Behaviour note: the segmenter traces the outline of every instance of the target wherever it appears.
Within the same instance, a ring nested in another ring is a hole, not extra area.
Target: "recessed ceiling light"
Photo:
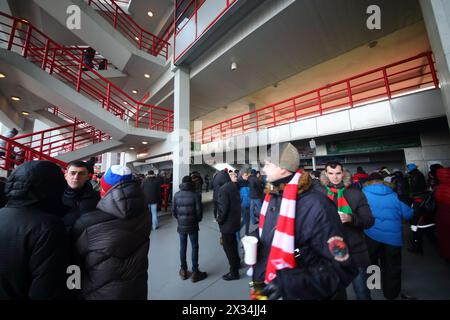
[[[26,23],[30,22],[26,19],[21,19],[22,22]]]
[[[11,99],[14,101],[20,101],[21,100],[20,97],[15,96],[11,96]]]
[[[148,13],[147,13],[149,17],[153,17],[153,12],[152,11],[148,11]]]
[[[0,79],[6,78],[6,74],[2,73],[0,73]]]
[[[148,141],[142,141],[142,144],[146,145],[147,143],[148,145]]]
[[[150,78],[150,75],[148,74],[144,74],[145,79],[146,78]]]
[[[134,94],[137,94],[139,92],[136,90],[132,90],[133,95]]]
[[[126,105],[128,104],[126,101],[122,102]]]
[[[21,113],[23,114],[21,115],[28,116],[31,114],[27,111],[22,111]]]
[[[134,150],[136,148],[134,147],[130,147],[129,150]]]
[[[139,41],[139,39],[136,35],[135,40]]]

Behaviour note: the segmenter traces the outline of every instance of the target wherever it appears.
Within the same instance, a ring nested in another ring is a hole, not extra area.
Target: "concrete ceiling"
[[[387,35],[395,31],[422,20],[421,10],[417,0],[380,0],[376,1],[368,0],[310,0],[308,1],[296,1],[247,37],[204,68],[191,81],[191,118],[196,118],[280,81],[320,63]],[[367,7],[376,3],[381,9],[382,30],[370,30],[366,27]],[[238,63],[238,69],[233,72],[229,71],[232,60]],[[236,25],[230,32],[239,32],[240,25]],[[260,8],[254,11],[257,15]],[[261,6],[270,5],[270,2]]]
[[[155,34],[159,34],[163,27],[166,23],[168,15],[173,14],[174,2],[173,0],[131,0],[128,10],[133,18],[140,26],[146,30]],[[148,11],[153,11],[153,17],[148,17]]]
[[[291,95],[297,87],[303,89],[303,83],[297,83],[293,79],[277,87],[279,94],[274,94],[270,88],[275,84],[331,59],[413,24],[422,19],[420,7],[417,0],[303,0],[294,2],[284,10],[209,64],[193,77],[191,83],[191,119],[202,117],[216,110],[217,118],[222,121],[230,114],[240,110],[246,113],[247,102],[254,102],[258,107]],[[14,15],[26,18],[62,44],[82,44],[78,38],[35,5],[33,1],[25,0],[9,1]],[[160,27],[162,17],[173,8],[173,1],[163,0],[132,0],[129,9],[135,20],[150,31],[157,32]],[[137,61],[127,67],[128,78],[119,78],[112,80],[129,94],[133,88],[139,91],[135,98],[140,99],[156,78],[147,79],[142,76],[150,66],[144,61]],[[366,26],[366,8],[374,3],[381,7],[382,30],[368,30]],[[173,108],[173,80],[157,97],[159,101],[165,97],[162,107]],[[365,56],[361,54],[354,57],[360,65],[367,69],[371,68],[370,63],[376,64],[393,57],[378,57],[367,62]],[[220,42],[225,42],[234,34],[241,32],[242,23],[238,23]],[[273,1],[267,1],[248,17],[257,16],[264,7],[270,5]],[[238,62],[238,69],[233,72],[229,71],[232,60]],[[147,14],[150,9],[156,14],[151,20]],[[207,52],[199,60],[209,58]],[[391,45],[393,51],[396,45],[395,40]],[[314,84],[324,80],[314,79]],[[200,62],[193,62],[192,69]],[[214,51],[215,45],[209,51]],[[315,73],[319,78],[321,73]]]
[[[326,61],[278,82],[274,82],[265,88],[238,100],[227,104],[226,108],[222,107],[196,119],[203,121],[203,126],[208,126],[249,111],[249,104],[254,103],[257,109],[285,99],[326,85],[367,71],[430,50],[430,46],[426,30],[422,20],[414,24],[399,30],[377,40],[376,46],[372,48],[366,45],[361,46],[332,59]]]

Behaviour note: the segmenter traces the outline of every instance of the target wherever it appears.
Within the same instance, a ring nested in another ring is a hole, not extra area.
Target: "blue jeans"
[[[262,200],[260,199],[251,199],[250,202],[250,217],[254,217],[256,219],[251,221],[256,221],[253,223],[258,223],[259,219],[259,215],[261,210],[262,202]],[[255,211],[256,209],[256,213]]]
[[[189,236],[191,244],[191,248],[192,270],[194,272],[198,271],[198,254],[199,250],[198,239],[198,231],[197,231],[187,234],[179,234],[180,240],[180,253],[181,269],[186,270],[188,270],[187,265],[186,259],[187,241],[188,236]]]
[[[149,204],[148,207],[151,213],[152,217],[152,227],[155,231],[158,226],[157,209],[157,203],[153,204]]]
[[[242,220],[241,229],[244,224],[245,226],[245,235],[249,235],[250,219],[253,224],[255,224],[255,219],[254,215],[251,215],[250,212],[249,207],[247,207],[241,206],[241,210]]]
[[[358,267],[359,272],[352,282],[352,284],[357,300],[371,300],[371,296],[370,291],[367,286],[367,282],[368,276],[366,267]]]

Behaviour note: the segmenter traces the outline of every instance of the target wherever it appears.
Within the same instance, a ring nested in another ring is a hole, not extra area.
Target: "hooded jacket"
[[[177,229],[178,233],[187,234],[194,232],[199,231],[199,223],[202,219],[203,213],[203,207],[201,201],[201,195],[195,192],[194,191],[194,187],[192,183],[187,182],[180,184],[180,191],[175,193],[173,202],[172,206],[172,210],[174,217],[178,220],[178,225]]]
[[[369,229],[365,230],[365,234],[374,240],[383,243],[394,246],[402,246],[403,242],[402,237],[402,221],[411,219],[413,213],[413,209],[409,207],[399,200],[397,195],[391,187],[387,186],[383,181],[375,180],[366,183],[363,191],[367,198],[373,214],[375,218],[375,224]]]
[[[66,298],[66,269],[68,265],[68,250],[66,232],[61,218],[64,214],[64,209],[61,200],[66,184],[62,171],[57,165],[48,161],[31,161],[17,167],[9,178],[5,186],[5,191],[8,201],[6,207],[0,209],[0,299],[59,299]]]
[[[351,174],[346,170],[343,171],[343,179],[340,185],[334,186],[338,188],[345,187],[344,196],[352,210],[352,221],[343,224],[345,232],[353,262],[355,265],[363,267],[370,265],[370,261],[364,235],[363,230],[371,227],[375,221],[364,193],[360,190],[351,186],[352,184]],[[332,186],[327,176],[325,171],[322,171],[320,178],[322,186],[322,191],[326,196],[327,192],[325,186]],[[337,194],[333,201],[337,207]]]
[[[224,171],[219,171],[214,177],[212,182],[213,188],[213,200],[217,202],[219,197],[219,189],[226,183],[230,181],[230,178],[228,173]]]
[[[149,237],[151,226],[150,217],[143,192],[136,181],[128,181],[114,185],[99,202],[96,211],[85,213],[77,220],[72,230],[72,235],[75,242],[75,256],[81,268],[82,280],[81,290],[84,299],[135,299],[147,299],[147,280]]]
[[[351,264],[341,223],[332,202],[321,193],[311,189],[311,179],[308,173],[303,173],[299,181],[296,204],[295,219],[294,245],[297,267],[290,269],[282,269],[277,271],[277,277],[273,280],[279,288],[284,299],[329,299],[337,292],[348,285],[356,274],[356,270]],[[292,180],[293,175],[267,185],[265,192],[272,194],[267,210],[261,237],[257,231],[252,234],[259,238],[257,255],[258,259],[254,269],[253,280],[258,281],[263,281],[278,218],[285,184]]]

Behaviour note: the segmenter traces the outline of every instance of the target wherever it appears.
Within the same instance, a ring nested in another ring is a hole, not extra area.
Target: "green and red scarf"
[[[327,192],[327,196],[333,201],[336,194],[337,194],[337,198],[338,212],[341,213],[348,214],[352,214],[352,210],[344,196],[345,187],[339,188],[339,189],[332,187],[330,187],[326,186]]]

